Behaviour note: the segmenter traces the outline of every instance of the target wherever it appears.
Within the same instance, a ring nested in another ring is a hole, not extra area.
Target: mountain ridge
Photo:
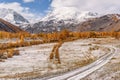
[[[21,32],[25,32],[25,31],[21,29],[17,26],[10,23],[0,18],[0,31],[13,32],[14,33]]]
[[[81,22],[88,20],[88,19],[98,17],[98,14],[97,13],[93,13],[88,11],[84,11],[82,12],[78,10],[75,8],[69,8],[63,7],[65,8],[61,8],[56,10],[54,8],[54,10],[50,12],[38,22],[37,23],[26,25],[28,26],[23,29],[31,33],[47,32],[51,32],[58,31],[62,30],[66,28],[70,28],[68,27],[70,26],[74,28],[74,26],[76,26]]]
[[[13,24],[19,26],[17,25],[29,23],[29,21],[22,16],[22,15],[11,9],[1,8],[0,9],[0,18],[4,19],[4,20],[9,22]]]

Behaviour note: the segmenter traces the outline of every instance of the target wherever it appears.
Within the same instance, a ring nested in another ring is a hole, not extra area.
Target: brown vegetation
[[[1,39],[8,38],[18,38],[19,40],[14,43],[0,43],[0,50],[3,49],[14,48],[18,47],[22,47],[27,46],[40,44],[44,43],[57,42],[61,41],[65,42],[66,41],[70,41],[82,38],[95,38],[110,37],[116,37],[114,38],[119,39],[120,37],[120,32],[113,32],[115,31],[107,32],[71,32],[66,30],[62,30],[64,31],[51,33],[46,33],[34,34],[34,35],[27,33],[12,33],[4,32],[0,32],[0,37]],[[34,39],[32,41],[26,42],[23,40],[26,38]],[[34,40],[38,38],[42,40]]]
[[[19,33],[12,33],[4,32],[0,32],[0,39],[8,38],[9,39],[15,38],[19,39],[15,42],[13,43],[9,42],[11,43],[0,43],[0,55],[3,55],[3,52],[4,50],[13,48],[22,47],[34,45],[46,43],[55,42],[63,42],[70,41],[78,39],[87,38],[98,38],[109,37],[113,37],[117,39],[119,39],[120,37],[120,32],[113,32],[115,31],[107,32],[71,32],[67,30],[64,30],[60,32],[46,33],[34,34],[30,34],[25,32]],[[60,63],[59,52],[60,51],[58,51],[60,47],[63,44],[61,43],[57,43],[59,44],[55,45],[50,55],[50,60],[53,59],[53,55],[55,54],[55,59],[59,60],[58,61],[58,63]],[[7,55],[1,56],[0,57],[4,58],[11,57],[14,55],[18,55],[19,55],[19,51],[15,51],[17,52],[15,54],[11,51],[9,51],[9,53]],[[30,41],[25,41],[26,38],[30,38],[32,40]],[[42,39],[40,40],[36,40],[37,38]]]
[[[54,45],[54,46],[51,53],[50,54],[49,58],[50,62],[52,62],[56,64],[58,63],[61,64],[59,53],[59,49],[63,43],[64,42],[59,42],[58,44]]]
[[[11,58],[15,55],[19,55],[19,50],[12,49],[9,49],[5,50],[0,50],[0,61],[3,61],[3,59]]]

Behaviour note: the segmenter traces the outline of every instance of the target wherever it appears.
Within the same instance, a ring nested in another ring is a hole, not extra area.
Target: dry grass
[[[13,52],[8,52],[7,55],[8,58],[12,58],[13,56]]]
[[[98,50],[100,47],[96,45],[95,46],[89,47],[89,51]]]
[[[20,55],[20,54],[19,50],[14,50],[13,55]]]
[[[5,61],[3,59],[11,58],[15,55],[19,55],[19,53],[20,55],[19,50],[11,49],[7,49],[9,50],[0,50],[0,62],[1,62]]]
[[[56,64],[59,63],[57,64],[61,64],[59,53],[59,49],[63,43],[64,42],[60,42],[57,44],[55,44],[53,48],[51,54],[50,52],[49,61],[52,62]]]

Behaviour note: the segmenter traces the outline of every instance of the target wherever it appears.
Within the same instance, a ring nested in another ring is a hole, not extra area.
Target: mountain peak
[[[45,16],[41,21],[48,21],[53,20],[58,21],[63,20],[67,22],[71,21],[78,22],[84,21],[85,19],[90,18],[96,17],[98,14],[97,13],[93,13],[88,11],[80,11],[80,10],[73,7],[68,7],[70,8],[66,7],[62,7],[62,8],[53,9],[52,11],[48,13],[49,14]]]
[[[29,23],[29,21],[15,11],[11,9],[1,8],[0,9],[0,18],[1,18],[13,24],[18,25],[22,23],[22,24],[25,23]]]

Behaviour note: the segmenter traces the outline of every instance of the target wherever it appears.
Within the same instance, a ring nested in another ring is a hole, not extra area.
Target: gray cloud
[[[120,4],[119,0],[52,0],[51,7],[53,8],[54,7],[56,9],[64,7],[74,7],[80,10],[81,11],[89,11],[101,13],[120,13]]]
[[[34,2],[34,0],[23,0],[25,3]]]
[[[40,19],[42,15],[40,13],[39,15],[35,13],[30,12],[30,8],[29,7],[25,7],[21,6],[21,4],[17,2],[14,2],[10,3],[0,3],[0,8],[12,9],[22,15],[31,22],[33,22],[38,19]]]

